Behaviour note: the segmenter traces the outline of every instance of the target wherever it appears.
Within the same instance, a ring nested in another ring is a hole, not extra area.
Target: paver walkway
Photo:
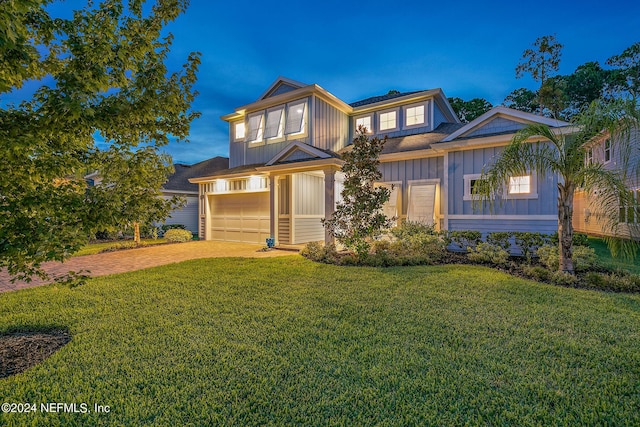
[[[88,275],[95,277],[99,276],[132,271],[194,259],[222,257],[243,257],[264,258],[278,256],[291,255],[296,252],[280,250],[260,251],[263,246],[254,244],[226,242],[196,241],[178,244],[158,245],[142,248],[75,257],[70,259],[63,263],[55,262],[48,262],[43,264],[43,269],[53,277],[59,276],[71,271],[88,271]],[[49,283],[36,278],[30,283],[22,282],[10,283],[6,270],[0,270],[0,292],[22,289],[41,285]]]

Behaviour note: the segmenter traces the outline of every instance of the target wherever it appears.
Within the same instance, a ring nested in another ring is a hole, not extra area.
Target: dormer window
[[[265,137],[268,139],[281,138],[283,135],[283,123],[284,107],[280,106],[270,110],[267,113],[265,133]]]
[[[263,129],[264,125],[263,118],[264,117],[262,113],[255,113],[257,114],[250,115],[248,121],[248,125],[249,127],[247,135],[247,141],[253,143],[262,141],[263,137]]]
[[[234,128],[234,140],[237,141],[242,141],[244,140],[246,135],[245,130],[245,123],[243,122],[238,122],[240,123],[235,123]]]
[[[379,115],[379,131],[391,130],[395,130],[397,127],[397,110],[391,110],[393,111],[381,112]]]
[[[610,139],[606,139],[604,143],[604,162],[606,163],[610,161],[611,159],[611,143]]]
[[[366,133],[372,133],[373,129],[372,124],[372,116],[366,116],[362,117],[356,118],[355,123],[355,131],[357,131],[360,127],[361,126],[366,129]]]
[[[304,121],[305,112],[307,104],[306,100],[302,101],[297,101],[287,104],[287,116],[285,130],[285,134],[289,135],[296,134],[301,134],[305,132]]]
[[[405,108],[405,126],[410,126],[423,125],[425,122],[425,105],[416,105],[418,106],[413,106]]]

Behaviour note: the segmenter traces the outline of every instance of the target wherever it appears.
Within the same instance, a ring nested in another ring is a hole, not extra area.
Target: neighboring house
[[[266,238],[275,237],[277,244],[297,244],[313,241],[332,240],[321,224],[321,218],[330,216],[339,200],[343,180],[340,153],[349,146],[359,125],[368,128],[372,136],[389,136],[380,158],[383,178],[380,184],[392,187],[391,198],[384,208],[385,212],[398,218],[435,224],[437,229],[496,231],[535,231],[550,233],[557,230],[557,176],[539,176],[534,172],[512,178],[502,195],[504,203],[496,205],[493,213],[485,206],[473,206],[472,195],[475,182],[485,166],[509,143],[515,132],[531,123],[543,123],[554,129],[567,131],[568,123],[501,107],[495,108],[468,124],[461,124],[441,89],[389,94],[347,104],[316,84],[308,85],[280,77],[255,102],[238,108],[222,118],[229,123],[230,147],[229,168],[189,180],[199,186],[199,234],[201,239],[265,243]]]
[[[618,144],[612,144],[609,136],[605,135],[593,141],[587,148],[587,152],[585,156],[585,163],[602,163],[607,170],[620,170],[623,164],[621,155],[628,159],[626,174],[626,182],[635,200],[634,204],[627,206],[610,206],[617,211],[620,225],[617,231],[618,235],[629,237],[636,236],[640,228],[640,179],[638,165],[640,165],[640,131],[636,130],[631,133],[629,151],[624,153],[617,152]],[[574,208],[573,223],[575,231],[601,236],[613,234],[603,225],[603,221],[595,216],[595,210],[590,204],[585,192],[577,191],[574,201]]]
[[[189,182],[189,178],[212,174],[219,170],[223,170],[229,168],[229,158],[218,156],[192,165],[174,164],[175,171],[168,179],[161,189],[164,198],[168,199],[174,196],[182,196],[186,202],[185,206],[179,209],[174,209],[163,224],[181,224],[193,233],[198,233],[198,223],[199,219],[198,210],[199,199],[198,194],[198,185]]]
[[[198,207],[199,203],[198,190],[198,185],[190,183],[189,179],[195,177],[212,174],[220,170],[226,170],[229,166],[229,158],[217,156],[192,165],[174,164],[175,172],[171,175],[161,189],[162,197],[168,199],[174,196],[181,196],[185,198],[186,203],[184,207],[173,210],[163,224],[182,224],[189,230],[194,233],[198,233],[198,226],[199,218]],[[102,178],[98,170],[84,177],[89,186],[98,185],[102,182]]]

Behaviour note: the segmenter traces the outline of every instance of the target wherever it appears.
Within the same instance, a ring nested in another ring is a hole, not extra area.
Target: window
[[[284,107],[281,106],[271,110],[267,111],[266,125],[265,130],[265,138],[269,139],[278,138],[283,136],[283,120]]]
[[[237,141],[244,140],[245,136],[245,124],[244,122],[240,122],[235,124],[234,129],[234,140]]]
[[[401,201],[401,182],[395,182],[391,183],[376,183],[376,186],[380,186],[389,189],[390,194],[389,200],[384,203],[382,207],[382,212],[386,217],[390,219],[395,217],[394,226],[397,225],[397,221],[400,217],[402,204]]]
[[[357,131],[360,127],[361,126],[366,129],[366,133],[371,133],[373,129],[371,121],[372,116],[366,116],[364,117],[356,118],[355,125],[355,130]]]
[[[260,142],[263,138],[263,113],[259,113],[249,116],[248,122],[249,128],[247,135],[247,142]]]
[[[611,159],[611,143],[610,139],[606,139],[604,143],[604,161],[605,163],[610,161]]]
[[[414,184],[409,184],[409,196],[407,212],[407,221],[418,222],[425,224],[433,224],[435,216],[435,204],[436,184],[423,184],[418,183]]]
[[[287,116],[285,130],[285,134],[289,135],[294,134],[300,134],[305,132],[305,126],[304,120],[305,112],[307,104],[306,100],[300,101],[293,102],[287,105]]]
[[[405,126],[413,126],[420,125],[425,123],[425,105],[415,106],[409,107],[405,109]]]
[[[379,119],[380,123],[379,122],[379,127],[381,131],[388,130],[394,130],[397,126],[396,111],[391,111],[389,112],[380,113]]]
[[[630,224],[636,224],[640,223],[640,189],[634,190],[636,191],[631,191],[630,198],[630,204],[620,206],[619,217],[620,222]]]
[[[469,201],[474,199],[474,197],[477,193],[477,189],[476,185],[480,182],[480,178],[481,174],[467,174],[463,176],[464,184],[464,191],[463,200]]]
[[[509,181],[509,185],[508,194],[527,194],[531,193],[531,178],[528,174],[527,176],[520,176],[510,177]]]
[[[593,164],[593,150],[592,148],[588,148],[586,153],[585,156],[585,161],[586,165],[590,165]]]

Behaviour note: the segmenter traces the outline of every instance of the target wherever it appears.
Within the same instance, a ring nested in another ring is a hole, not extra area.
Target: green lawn
[[[382,269],[321,265],[295,256],[279,258],[198,260],[144,271],[93,279],[81,287],[50,286],[0,294],[0,331],[30,328],[68,328],[74,339],[41,365],[0,382],[0,395],[4,402],[76,402],[111,406],[110,414],[0,414],[0,425],[514,425],[640,425],[640,295],[616,294],[556,287],[519,279],[487,268],[464,266],[411,267]]]
[[[131,240],[124,240],[120,241],[114,241],[95,243],[91,243],[86,245],[81,249],[77,252],[72,255],[74,256],[79,256],[97,254],[109,248],[113,248],[114,246],[121,245],[131,244],[134,242]],[[162,239],[141,239],[143,245],[148,245],[163,244],[168,242],[164,239]]]
[[[601,238],[589,237],[589,245],[594,248],[598,257],[600,262],[606,265],[611,265],[617,268],[627,270],[635,274],[640,274],[640,254],[638,254],[634,260],[626,260],[622,258],[613,258],[606,244]]]

